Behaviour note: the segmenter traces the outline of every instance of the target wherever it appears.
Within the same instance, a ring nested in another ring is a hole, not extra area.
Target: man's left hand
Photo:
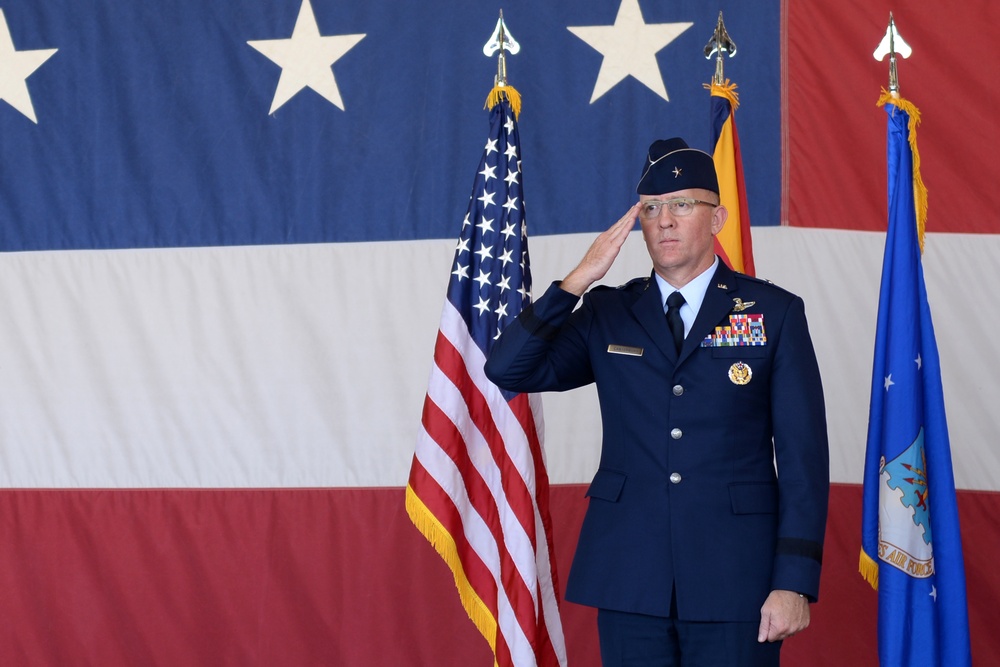
[[[761,609],[761,620],[758,636],[758,642],[771,642],[785,639],[803,630],[809,625],[810,613],[808,600],[795,592],[784,590],[774,590],[769,595]]]

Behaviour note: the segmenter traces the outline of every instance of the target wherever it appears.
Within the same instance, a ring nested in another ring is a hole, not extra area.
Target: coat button
[[[671,430],[670,434],[672,438],[676,440],[681,438],[683,434],[682,430],[678,428],[675,428]]]
[[[673,386],[672,391],[675,396],[681,396],[684,392],[684,388],[683,386],[678,384],[678,385]]]
[[[674,484],[678,484],[682,481],[682,477],[679,473],[675,472],[669,476],[670,481]]]

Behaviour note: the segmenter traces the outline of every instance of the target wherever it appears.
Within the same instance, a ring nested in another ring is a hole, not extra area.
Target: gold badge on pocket
[[[752,377],[752,370],[750,366],[741,361],[733,363],[728,372],[729,379],[736,385],[745,385],[749,383]]]

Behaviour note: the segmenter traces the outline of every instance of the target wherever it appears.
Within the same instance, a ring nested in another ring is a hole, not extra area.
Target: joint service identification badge
[[[752,377],[752,370],[750,366],[741,361],[735,363],[729,368],[728,375],[730,380],[737,385],[745,385],[749,383]]]

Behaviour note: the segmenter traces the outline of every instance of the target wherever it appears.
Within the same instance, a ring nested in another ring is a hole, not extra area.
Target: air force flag
[[[888,113],[888,228],[879,301],[864,483],[861,572],[879,591],[879,657],[882,665],[905,666],[958,666],[971,664],[963,559],[949,440],[945,415],[940,366],[921,263],[921,232],[927,195],[920,178],[913,132],[920,115],[909,102],[886,95],[881,99]]]

